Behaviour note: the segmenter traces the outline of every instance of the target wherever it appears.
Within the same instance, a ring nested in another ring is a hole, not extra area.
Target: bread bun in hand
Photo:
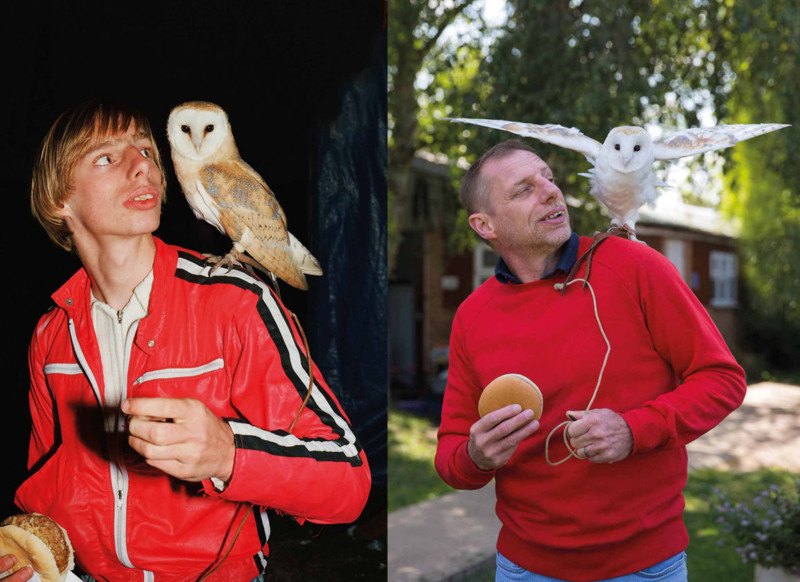
[[[512,404],[518,404],[522,406],[522,410],[531,409],[534,413],[534,419],[538,420],[542,416],[543,404],[543,397],[538,387],[528,378],[520,374],[506,374],[498,377],[488,384],[482,392],[478,405],[479,415],[482,417],[491,412]]]
[[[74,567],[74,559],[73,550],[66,531],[60,525],[50,518],[41,514],[34,513],[11,516],[0,523],[0,556],[11,554],[16,555],[17,561],[8,574],[12,573],[28,565],[32,565],[42,582],[64,582],[68,574]]]

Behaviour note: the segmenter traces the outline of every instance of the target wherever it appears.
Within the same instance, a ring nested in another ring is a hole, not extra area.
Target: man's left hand
[[[157,398],[131,398],[122,403],[122,412],[130,415],[129,425],[129,444],[137,452],[142,455],[147,463],[178,479],[195,482],[214,477],[226,482],[230,479],[233,468],[235,453],[233,434],[228,424],[214,414],[201,401],[193,399]]]
[[[588,412],[578,411],[568,411],[568,416],[576,420],[567,426],[567,435],[573,448],[580,459],[586,458],[594,463],[611,463],[624,459],[633,451],[633,437],[630,428],[625,420],[617,413],[609,409],[596,409]]]

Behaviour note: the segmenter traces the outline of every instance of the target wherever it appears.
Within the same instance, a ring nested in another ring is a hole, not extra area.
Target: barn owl
[[[279,203],[262,177],[240,157],[225,110],[212,103],[196,101],[181,104],[172,109],[168,119],[167,130],[175,172],[186,198],[196,217],[209,223],[233,241],[233,249],[212,267],[212,272],[222,265],[240,264],[238,258],[248,262],[245,251],[271,274],[300,289],[308,289],[305,275],[321,275],[322,271],[316,259],[287,229],[286,218]]]
[[[744,124],[688,129],[655,141],[649,135],[642,127],[623,126],[612,129],[602,144],[583,134],[578,129],[555,125],[538,125],[499,120],[454,118],[450,121],[469,123],[507,131],[577,151],[583,154],[593,166],[587,173],[579,173],[592,181],[590,193],[608,208],[612,226],[626,229],[632,239],[636,239],[635,228],[640,206],[648,202],[652,207],[659,194],[655,187],[670,187],[657,179],[653,170],[655,160],[671,160],[730,147],[741,141],[789,126],[784,124]]]

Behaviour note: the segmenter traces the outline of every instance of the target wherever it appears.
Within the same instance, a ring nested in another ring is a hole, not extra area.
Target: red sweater
[[[566,279],[563,274],[525,284],[503,284],[491,277],[460,306],[452,327],[449,369],[435,466],[445,482],[458,489],[477,489],[496,478],[497,513],[502,523],[497,549],[516,564],[539,574],[580,582],[623,575],[655,564],[686,548],[689,538],[682,520],[684,504],[682,490],[687,478],[686,444],[711,429],[740,404],[746,391],[745,377],[707,313],[667,259],[643,244],[612,237],[594,253],[589,280],[597,297],[599,316],[612,348],[593,408],[608,408],[621,413],[633,432],[634,450],[628,458],[613,464],[597,464],[573,458],[554,467],[545,461],[545,439],[554,427],[566,420],[566,410],[584,410],[592,396],[607,349],[595,319],[591,295],[580,283],[571,284],[563,296],[553,285]],[[478,420],[477,405],[482,388],[498,375],[517,372],[533,379],[545,397],[540,429],[522,443],[506,465],[495,471],[481,471],[469,458],[466,448],[470,426]],[[558,461],[568,454],[560,431],[550,439],[550,461]],[[583,237],[578,254],[585,252],[592,239]]]

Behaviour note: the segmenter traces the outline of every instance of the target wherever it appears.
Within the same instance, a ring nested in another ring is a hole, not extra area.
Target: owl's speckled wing
[[[295,261],[291,235],[287,229],[285,215],[277,200],[260,175],[242,160],[230,160],[204,166],[199,173],[202,184],[220,210],[220,220],[228,235],[234,243],[238,243],[257,261],[276,276],[292,286],[307,290],[306,278],[301,268]]]
[[[718,150],[734,146],[738,142],[790,126],[786,124],[765,123],[767,124],[739,124],[725,125],[703,128],[691,128],[669,136],[653,143],[654,155],[656,160],[669,160],[689,156],[697,155],[705,152]]]
[[[534,138],[538,140],[582,153],[593,164],[602,146],[600,142],[583,134],[580,130],[559,125],[551,124],[540,125],[501,120],[454,118],[449,121],[466,123],[504,130],[521,136]]]

